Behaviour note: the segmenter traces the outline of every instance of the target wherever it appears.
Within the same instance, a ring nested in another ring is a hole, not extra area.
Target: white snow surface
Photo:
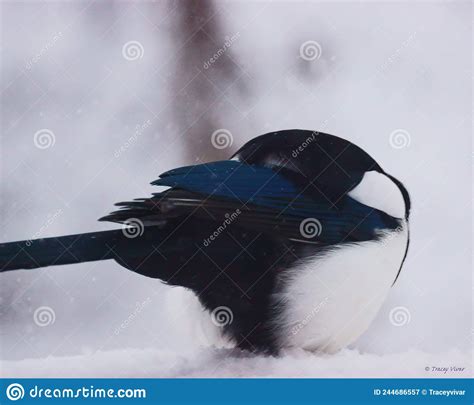
[[[453,350],[440,354],[431,354],[416,350],[386,355],[372,354],[346,349],[332,355],[320,355],[297,349],[285,351],[281,357],[259,356],[233,349],[204,348],[192,354],[188,353],[182,354],[167,350],[141,349],[102,351],[87,355],[64,357],[52,357],[3,362],[1,366],[3,377],[17,378],[52,377],[111,377],[118,378],[122,377],[147,378],[160,377],[164,378],[183,377],[191,378],[208,377],[248,377],[263,378],[267,377],[286,378],[296,377],[317,378],[434,378],[467,378],[472,376],[470,365],[471,354]],[[440,371],[433,371],[433,367],[448,368],[448,372]],[[450,367],[465,368],[461,371],[452,371]]]

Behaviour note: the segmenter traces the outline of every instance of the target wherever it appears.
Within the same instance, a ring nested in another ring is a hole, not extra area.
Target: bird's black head
[[[401,182],[385,172],[377,162],[367,153],[359,147],[344,139],[321,132],[295,129],[268,133],[253,139],[244,145],[233,157],[248,164],[257,164],[275,168],[299,184],[304,193],[311,195],[312,191],[326,196],[329,201],[337,207],[341,203],[343,195],[352,194],[358,198],[363,198],[363,203],[381,210],[394,217],[408,219],[411,204],[408,192]],[[370,199],[374,200],[374,204],[370,204]]]

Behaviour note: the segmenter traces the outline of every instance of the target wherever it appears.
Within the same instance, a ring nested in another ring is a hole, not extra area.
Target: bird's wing
[[[357,202],[348,196],[344,196],[342,203],[336,207],[321,194],[308,196],[291,180],[277,170],[261,166],[244,164],[237,161],[220,161],[210,163],[178,168],[165,172],[152,185],[169,186],[168,190],[155,194],[150,198],[116,204],[122,208],[101,219],[125,224],[131,218],[138,218],[146,225],[157,225],[171,218],[192,216],[215,220],[216,224],[233,222],[238,226],[269,233],[277,237],[327,244],[332,244],[344,241],[357,241],[373,239],[377,230],[386,228],[380,212]]]

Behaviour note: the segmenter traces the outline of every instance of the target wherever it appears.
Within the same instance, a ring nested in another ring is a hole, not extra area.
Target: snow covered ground
[[[167,297],[175,293],[158,281],[134,275],[110,261],[0,275],[0,371],[3,376],[216,376],[395,377],[467,376],[472,359],[472,231],[471,158],[472,4],[468,2],[283,2],[210,2],[189,14],[179,6],[188,2],[75,1],[71,2],[2,2],[1,30],[1,200],[0,237],[2,242],[114,228],[95,220],[110,211],[114,202],[146,196],[155,191],[149,184],[160,172],[200,160],[225,158],[252,137],[273,130],[295,128],[322,130],[358,143],[407,186],[413,200],[410,251],[400,277],[372,326],[350,349],[328,357],[291,350],[279,358],[262,358],[223,349],[203,348],[190,327],[195,314]],[[211,132],[222,127],[233,134],[233,144],[222,150],[211,148]],[[318,43],[316,58],[302,58],[301,46],[309,40]],[[424,371],[430,367],[466,367],[462,374]],[[231,38],[231,44],[209,68],[205,63]],[[45,128],[49,147],[34,142],[34,135]],[[138,59],[123,51],[129,42],[137,43]],[[392,311],[402,308],[403,319],[393,323]],[[390,142],[392,134],[401,135],[401,144]],[[43,324],[35,316],[46,308]]]
[[[258,356],[232,349],[205,348],[195,353],[179,353],[154,349],[141,350],[137,349],[111,351],[71,357],[52,357],[2,362],[2,375],[6,377],[128,377],[145,378],[160,377],[164,378],[179,377],[257,377],[356,378],[472,378],[471,356],[455,350],[436,355],[413,350],[398,354],[378,355],[346,349],[334,355],[318,355],[295,349],[284,353],[279,358]]]

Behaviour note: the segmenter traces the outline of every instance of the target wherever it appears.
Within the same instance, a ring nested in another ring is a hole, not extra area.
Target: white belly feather
[[[376,315],[397,275],[406,250],[408,235],[406,223],[403,228],[397,232],[386,233],[381,240],[364,242],[336,248],[322,257],[315,258],[297,266],[285,276],[285,280],[281,280],[284,287],[282,292],[274,295],[275,302],[285,301],[284,310],[273,322],[282,337],[281,344],[285,347],[297,347],[315,351],[334,352],[350,344],[366,330]]]

